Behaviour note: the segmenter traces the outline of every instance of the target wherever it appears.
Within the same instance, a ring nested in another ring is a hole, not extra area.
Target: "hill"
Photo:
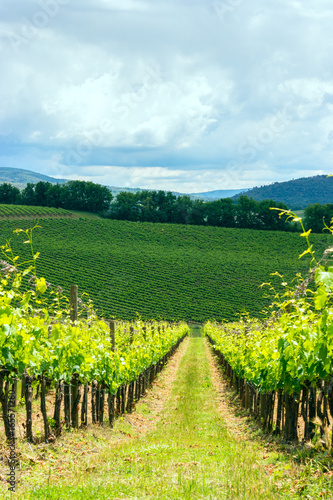
[[[20,189],[23,189],[27,183],[31,183],[35,184],[40,181],[49,182],[53,184],[66,182],[66,179],[58,179],[41,174],[28,170],[13,168],[0,167],[0,183],[8,183],[12,184]]]
[[[327,177],[326,174],[312,177],[302,178],[284,182],[276,182],[269,185],[257,187],[247,190],[236,190],[232,189],[193,193],[187,194],[192,200],[212,201],[224,198],[232,198],[236,200],[242,194],[252,198],[257,201],[272,199],[275,201],[284,203],[290,208],[294,210],[298,210],[306,208],[309,204],[313,204],[317,203],[322,204],[333,203],[333,177]],[[49,182],[53,184],[68,182],[66,179],[58,179],[31,171],[22,169],[0,167],[0,183],[10,183],[22,190],[28,182],[34,184],[40,181]],[[114,197],[122,191],[133,193],[144,191],[145,189],[124,187],[108,186]],[[172,193],[177,196],[183,196],[184,193],[176,192]]]
[[[221,199],[226,198],[230,198],[236,195],[244,192],[244,190],[237,189],[233,190],[217,190],[204,192],[194,193],[186,193],[188,194],[177,192],[173,192],[171,193],[177,196],[184,196],[184,194],[188,196],[193,200],[212,201]],[[139,188],[125,188],[113,186],[108,186],[114,196],[116,196],[121,192],[125,191],[128,192],[135,193],[146,190]],[[151,189],[147,191],[152,191]]]
[[[59,179],[24,169],[0,167],[0,184],[5,183],[9,183],[21,189],[25,187],[27,183],[35,184],[40,181],[49,182],[53,184],[60,183],[64,183],[68,181],[68,179]],[[216,191],[188,194],[191,199],[200,199],[206,201],[210,201],[223,198],[231,197],[241,192],[241,190],[216,190]],[[140,188],[119,187],[115,186],[108,186],[113,196],[117,196],[121,192],[129,192],[134,193],[144,191],[144,189]],[[173,192],[174,195],[179,196],[185,195],[183,193],[177,192]]]
[[[11,220],[14,219],[29,219],[38,217],[40,219],[48,218],[51,217],[56,218],[60,217],[64,218],[69,217],[79,217],[79,213],[75,213],[71,211],[59,208],[32,206],[16,205],[0,204],[0,220],[7,219]]]
[[[333,203],[333,177],[327,177],[325,174],[311,177],[302,178],[284,182],[276,182],[270,185],[253,188],[241,194],[251,197],[257,201],[261,201],[265,199],[272,199],[278,202],[283,202],[290,208],[294,210],[304,209],[310,204],[320,203],[321,204]],[[232,198],[237,199],[240,195],[238,194]]]
[[[189,196],[193,199],[200,199],[204,201],[212,201],[221,199],[226,198],[231,198],[247,190],[241,189],[243,190],[237,189],[229,189],[227,190],[217,190],[205,192],[195,193],[190,194]]]
[[[87,292],[98,308],[98,312],[106,317],[132,319],[140,315],[144,319],[182,319],[202,322],[208,319],[225,320],[235,319],[241,311],[246,310],[253,316],[260,316],[260,312],[268,303],[259,287],[261,283],[275,280],[276,285],[280,281],[269,274],[278,271],[288,280],[307,269],[306,261],[297,257],[304,249],[304,241],[298,234],[224,228],[136,222],[80,218],[48,218],[41,221],[42,229],[37,229],[34,234],[34,250],[42,252],[38,261],[38,273],[51,283],[61,286],[68,292],[71,284],[78,284],[81,293]],[[34,219],[26,220],[2,220],[0,227],[0,245],[10,236],[16,253],[24,258],[28,257],[28,245],[22,245],[22,233],[14,237],[13,230],[19,227],[28,228],[33,226]],[[330,235],[313,235],[313,241],[318,254],[329,245]]]

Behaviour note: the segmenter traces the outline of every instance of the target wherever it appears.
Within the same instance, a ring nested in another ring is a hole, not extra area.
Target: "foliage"
[[[310,205],[304,210],[304,226],[308,229],[312,228],[310,229],[314,232],[318,232],[318,233],[322,232],[324,228],[323,223],[329,224],[333,217],[333,204],[326,204],[322,205],[318,204]]]
[[[82,319],[72,323],[68,316],[68,309],[64,311],[64,301],[59,292],[55,291],[45,299],[48,285],[45,279],[37,276],[36,264],[39,254],[34,252],[32,234],[36,227],[27,230],[17,229],[18,234],[23,233],[30,250],[30,260],[20,263],[20,258],[15,255],[9,241],[0,248],[6,260],[2,261],[3,265],[0,287],[0,368],[8,370],[11,375],[21,376],[25,372],[36,377],[44,375],[55,381],[63,380],[69,383],[75,374],[83,382],[104,381],[113,393],[119,386],[133,380],[143,371],[164,356],[176,342],[182,336],[189,330],[186,324],[173,325],[155,322],[147,326],[138,319],[132,329],[129,324],[123,323],[118,326],[116,333],[116,349],[113,353],[111,342],[109,325],[96,317],[89,303],[89,319]],[[21,290],[25,276],[30,276],[30,288]]]
[[[21,202],[26,205],[49,206],[74,210],[89,211],[95,213],[103,212],[108,209],[112,199],[112,195],[109,189],[105,186],[85,181],[69,181],[64,184],[53,184],[41,181],[35,185],[28,183],[21,193]]]
[[[40,181],[35,184],[29,183],[21,191],[17,188],[5,183],[0,186],[0,204],[21,204],[31,206],[51,207],[92,212],[93,213],[99,213],[105,211],[109,208],[112,198],[112,194],[108,187],[91,182],[81,181],[71,181],[61,184],[55,184],[44,181]]]
[[[286,205],[269,200],[258,202],[243,195],[239,197],[237,204],[229,198],[208,202],[204,202],[200,200],[193,200],[187,195],[176,196],[170,192],[158,191],[142,191],[136,192],[122,192],[117,195],[115,201],[111,204],[109,209],[104,215],[109,218],[121,220],[148,222],[156,222],[212,226],[275,230],[292,230],[292,225],[285,225],[276,215],[270,211],[270,207],[278,207],[286,209]]]
[[[190,320],[201,322],[211,319],[232,321],[238,318],[241,311],[245,309],[253,316],[261,316],[261,312],[268,302],[259,288],[261,283],[269,280],[269,275],[278,268],[289,280],[298,272],[304,272],[307,268],[306,260],[296,261],[303,248],[301,238],[296,234],[281,232],[241,230],[240,229],[117,221],[98,219],[51,218],[43,220],[34,236],[36,247],[42,252],[37,264],[38,271],[48,281],[69,291],[70,285],[77,284],[79,289],[88,293],[100,314],[128,320],[135,319],[138,312],[143,319]],[[3,220],[1,224],[1,239],[10,238],[18,222]],[[318,248],[326,248],[330,235],[312,235]],[[15,238],[12,243],[17,254],[24,256],[25,245],[21,246]],[[19,221],[22,228],[30,227],[34,219]]]

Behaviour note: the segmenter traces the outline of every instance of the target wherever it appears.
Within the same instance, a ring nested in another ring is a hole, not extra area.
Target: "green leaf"
[[[42,294],[47,290],[47,286],[46,283],[45,278],[41,278],[36,280],[36,287],[37,291],[41,293]]]
[[[333,269],[331,266],[328,271],[326,271],[321,267],[316,270],[315,275],[315,281],[317,285],[321,284],[324,285],[326,290],[329,291],[333,288]]]
[[[299,255],[299,259],[306,255],[306,254],[311,253],[311,251],[309,247],[308,249],[303,252],[303,253]]]
[[[316,310],[321,310],[325,306],[327,299],[327,294],[324,286],[322,286],[318,288],[314,296],[314,302]]]
[[[325,345],[321,345],[319,352],[319,360],[323,362],[323,364],[324,364],[327,358],[328,353],[327,346]]]

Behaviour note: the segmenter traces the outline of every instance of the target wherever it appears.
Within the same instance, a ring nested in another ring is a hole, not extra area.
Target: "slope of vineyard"
[[[16,205],[4,204],[0,204],[0,219],[6,218],[15,219],[35,217],[41,218],[54,217],[72,217],[74,216],[72,212],[61,208],[46,207],[34,206]]]
[[[259,286],[263,282],[272,281],[278,284],[280,279],[269,275],[277,270],[288,279],[292,279],[298,271],[306,271],[308,264],[306,258],[299,260],[298,255],[304,250],[303,239],[298,234],[208,227],[145,223],[82,218],[52,218],[40,220],[41,228],[34,231],[34,249],[41,252],[37,266],[39,275],[68,291],[71,284],[78,284],[81,293],[87,292],[96,305],[99,313],[109,317],[132,319],[140,315],[144,319],[181,319],[202,322],[209,319],[235,319],[241,311],[247,310],[252,316],[258,316],[268,302]],[[22,238],[13,234],[13,229],[33,227],[35,220],[0,220],[0,243],[10,236],[16,253],[27,258],[28,245],[22,245]],[[317,249],[322,250],[330,244],[331,235],[312,235]]]

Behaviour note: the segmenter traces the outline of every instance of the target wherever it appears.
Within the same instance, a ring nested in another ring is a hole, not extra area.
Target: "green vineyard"
[[[305,272],[309,266],[307,258],[297,259],[304,249],[304,241],[298,234],[290,233],[167,224],[159,224],[82,218],[45,218],[34,232],[34,250],[41,252],[37,264],[38,274],[54,285],[60,285],[68,294],[71,284],[77,284],[81,293],[86,292],[94,303],[100,316],[131,320],[140,316],[145,320],[153,319],[166,320],[193,320],[199,322],[210,320],[233,320],[238,318],[240,312],[247,311],[253,316],[260,317],[262,309],[269,304],[269,299],[263,297],[264,291],[259,287],[264,282],[273,281],[278,287],[280,280],[269,275],[278,270],[288,280],[294,278],[296,272]],[[15,251],[22,259],[28,256],[28,245],[22,245],[23,238],[12,233],[17,227],[30,228],[38,219],[26,220],[0,220],[0,243],[10,238]],[[331,235],[312,235],[319,253],[330,244]]]

